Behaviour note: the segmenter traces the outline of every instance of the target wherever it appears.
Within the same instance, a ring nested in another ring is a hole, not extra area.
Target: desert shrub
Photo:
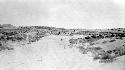
[[[77,39],[69,39],[69,43],[72,44],[77,44]]]
[[[88,50],[83,47],[85,46],[79,46],[78,48],[80,53],[85,54],[87,54]]]

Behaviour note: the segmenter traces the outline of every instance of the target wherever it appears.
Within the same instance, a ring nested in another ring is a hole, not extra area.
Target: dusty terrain
[[[82,55],[78,50],[79,49],[73,48],[69,48],[68,46],[67,39],[72,37],[51,36],[47,36],[49,37],[45,37],[39,41],[31,44],[28,44],[24,46],[16,46],[15,44],[15,50],[13,51],[3,51],[0,56],[0,70],[123,70],[125,69],[124,64],[125,66],[125,56],[120,57],[118,60],[113,63],[109,64],[101,64],[97,62],[99,61],[93,61],[91,55],[91,54]],[[60,41],[61,37],[63,40],[64,41]]]
[[[0,70],[125,70],[125,39],[123,33],[123,37],[121,36],[117,36],[118,35],[121,35],[120,32],[117,34],[116,33],[116,37],[114,35],[110,34],[109,35],[107,34],[103,36],[101,35],[91,35],[90,32],[92,33],[93,34],[93,31],[89,31],[83,30],[84,31],[78,30],[76,30],[76,33],[74,30],[70,30],[74,33],[69,32],[64,29],[60,30],[60,28],[56,29],[47,27],[40,27],[36,30],[32,28],[31,30],[29,29],[26,28],[25,30],[27,29],[27,32],[25,31],[24,30],[20,32],[18,31],[20,33],[5,31],[5,29],[3,33],[1,29],[0,42],[1,43],[0,50]],[[82,34],[78,35],[78,34],[80,31],[85,34]],[[50,34],[50,30],[54,31]],[[39,29],[41,31],[36,31]],[[64,33],[60,33],[64,31]],[[86,34],[88,33],[89,32],[89,35]]]

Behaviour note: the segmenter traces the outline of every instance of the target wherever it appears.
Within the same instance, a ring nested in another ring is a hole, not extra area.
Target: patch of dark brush
[[[112,63],[118,59],[113,58],[115,59],[111,59],[99,60],[99,63],[107,64]]]
[[[85,54],[87,54],[88,50],[83,47],[84,46],[79,46],[78,48],[80,53]]]
[[[112,40],[108,41],[110,42],[115,42],[117,40],[114,39]]]
[[[98,55],[94,56],[93,59],[94,60],[99,60],[99,63],[111,63],[115,61],[116,59],[116,57],[114,57],[108,54],[105,54],[101,55],[100,56]]]
[[[11,47],[1,46],[0,47],[0,51],[9,50],[13,50],[15,49]]]

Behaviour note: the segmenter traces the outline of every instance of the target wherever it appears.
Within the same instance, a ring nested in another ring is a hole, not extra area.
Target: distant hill
[[[10,24],[2,24],[1,26],[0,24],[0,28],[9,29],[11,29],[16,28],[16,27]]]

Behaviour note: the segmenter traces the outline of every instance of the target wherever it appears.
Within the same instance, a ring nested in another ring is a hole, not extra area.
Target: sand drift
[[[0,70],[123,70],[125,69],[124,64],[125,66],[125,28],[103,29],[90,30],[84,29],[69,29],[59,28],[44,26],[20,26],[18,27],[10,25],[6,26],[1,25],[0,28]]]

